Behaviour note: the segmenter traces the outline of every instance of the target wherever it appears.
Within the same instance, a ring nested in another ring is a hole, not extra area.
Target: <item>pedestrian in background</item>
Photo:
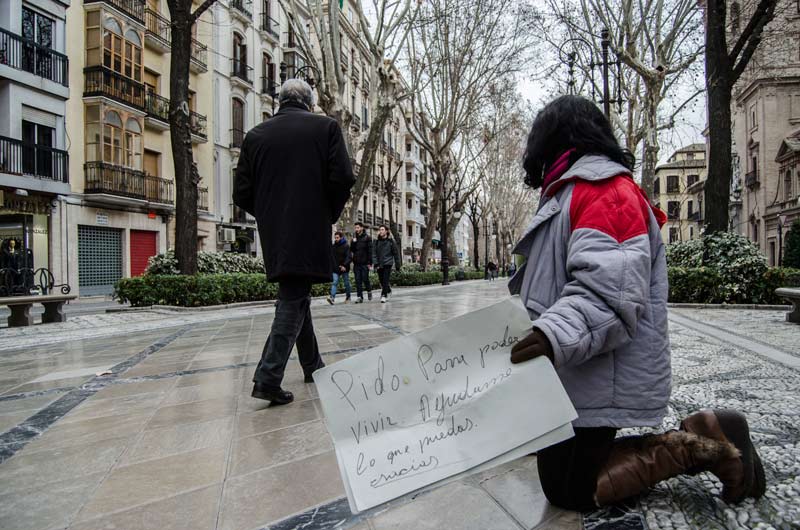
[[[489,262],[487,267],[488,269],[488,273],[489,279],[490,281],[494,281],[496,277],[497,270],[497,266],[494,262],[490,261]]]
[[[334,235],[334,241],[332,247],[332,251],[334,263],[334,269],[332,273],[332,283],[329,297],[326,299],[332,306],[335,301],[339,279],[343,279],[346,294],[345,303],[349,303],[351,299],[351,287],[349,275],[351,261],[351,254],[350,247],[346,238],[341,231],[336,231]]]
[[[257,220],[268,281],[278,282],[278,299],[271,330],[254,375],[252,397],[271,401],[272,406],[293,402],[293,394],[280,388],[287,362],[295,343],[306,382],[313,382],[312,373],[323,366],[312,322],[310,300],[312,284],[330,281],[333,263],[330,246],[330,229],[342,213],[355,180],[341,129],[334,119],[312,113],[314,97],[311,87],[301,79],[290,79],[282,85],[279,96],[280,110],[275,116],[249,131],[242,144],[234,181],[233,200],[235,204],[254,216]]]
[[[360,222],[355,222],[355,236],[351,244],[351,250],[353,267],[355,278],[357,294],[357,299],[355,303],[363,303],[363,293],[365,288],[367,294],[368,300],[372,300],[371,285],[369,273],[373,265],[373,243],[371,238],[366,232],[364,225]]]
[[[511,294],[519,294],[532,320],[532,332],[512,347],[512,364],[543,356],[551,361],[578,414],[572,438],[539,451],[537,461],[542,490],[553,505],[582,512],[612,505],[641,493],[661,481],[682,474],[713,473],[722,482],[722,499],[734,504],[748,497],[759,499],[766,490],[765,471],[751,439],[745,415],[731,410],[700,410],[683,419],[678,430],[615,438],[619,428],[659,427],[668,411],[672,377],[667,315],[668,282],[665,249],[660,230],[668,217],[651,203],[633,178],[635,157],[619,145],[609,121],[592,101],[577,96],[562,96],[546,106],[537,116],[528,138],[524,164],[527,185],[542,191],[539,206],[528,231],[513,251],[528,258],[509,285]]]
[[[385,225],[380,225],[377,239],[373,244],[373,264],[377,270],[382,289],[381,294],[381,303],[386,303],[391,292],[390,277],[392,265],[395,265],[396,269],[400,271],[401,263],[400,254],[397,246],[388,229]]]

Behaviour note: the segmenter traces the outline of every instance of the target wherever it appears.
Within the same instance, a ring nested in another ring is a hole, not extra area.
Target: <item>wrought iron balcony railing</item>
[[[191,52],[191,63],[202,70],[207,70],[207,46],[201,43],[195,39],[192,39]]]
[[[169,19],[168,19],[157,12],[149,8],[146,8],[145,13],[146,26],[148,35],[152,36],[158,40],[164,46],[169,47],[171,44],[171,25]]]
[[[236,128],[231,129],[231,140],[230,147],[235,149],[241,148],[244,139],[245,133],[243,130]]]
[[[757,169],[746,174],[745,179],[745,185],[748,189],[752,189],[760,184],[759,173]]]
[[[145,0],[84,0],[84,4],[89,4],[104,3],[113,7],[141,23],[144,24],[145,18],[145,8],[146,10]]]
[[[280,26],[279,22],[268,16],[268,13],[262,11],[261,18],[261,29],[269,34],[276,40],[280,39]]]
[[[207,139],[207,117],[196,112],[190,110],[190,126],[191,134],[193,134],[204,139]]]
[[[249,84],[252,84],[252,75],[254,70],[252,67],[248,66],[246,62],[232,58],[231,61],[232,63],[231,76],[242,80]]]
[[[100,193],[145,200],[156,203],[173,204],[173,182],[167,179],[150,175],[140,170],[102,162],[88,162],[84,164],[85,176],[85,193]]]
[[[5,65],[18,70],[25,71],[68,87],[68,60],[67,56],[56,51],[19,36],[4,29],[0,28],[0,65]]]
[[[169,107],[170,103],[169,99],[163,97],[150,90],[148,90],[146,95],[145,106],[146,111],[149,117],[155,118],[163,122],[168,123],[169,121]]]
[[[261,81],[261,93],[268,96],[272,97],[276,97],[278,92],[279,87],[278,83],[271,79],[265,76],[262,76]]]
[[[230,0],[230,8],[234,9],[243,15],[250,20],[252,20],[252,3],[245,0]]]
[[[255,220],[248,216],[247,212],[239,207],[234,205],[233,208],[233,215],[232,220],[234,223],[249,224],[255,224]]]
[[[31,176],[38,178],[59,182],[68,183],[68,153],[63,150],[32,144],[28,144],[16,139],[0,136],[0,173]]]
[[[85,83],[84,96],[105,96],[122,103],[128,104],[140,109],[145,109],[145,89],[143,84],[103,66],[92,66],[84,69],[85,77]]]
[[[198,187],[198,209],[204,211],[209,211],[208,194],[208,187]]]

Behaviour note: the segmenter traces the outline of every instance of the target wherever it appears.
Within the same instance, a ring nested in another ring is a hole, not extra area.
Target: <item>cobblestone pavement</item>
[[[680,309],[671,323],[674,376],[672,410],[663,427],[673,429],[681,417],[704,406],[736,408],[746,412],[767,470],[769,488],[765,499],[732,507],[717,499],[718,483],[709,475],[676,478],[663,483],[631,505],[585,515],[562,511],[547,504],[538,482],[535,457],[528,457],[356,517],[348,509],[314,386],[303,384],[298,362],[291,360],[284,385],[295,393],[296,403],[275,409],[249,397],[251,372],[260,354],[273,313],[271,305],[201,312],[148,311],[76,316],[63,324],[0,332],[0,526],[3,530],[90,529],[204,529],[237,530],[307,528],[350,528],[376,530],[387,528],[506,529],[635,529],[800,528],[799,371],[773,359],[795,360],[800,354],[800,326],[784,325],[781,313]],[[504,284],[477,281],[442,287],[399,290],[388,304],[340,305],[314,304],[313,311],[319,342],[327,363],[504,298]],[[725,331],[711,336],[709,324]]]

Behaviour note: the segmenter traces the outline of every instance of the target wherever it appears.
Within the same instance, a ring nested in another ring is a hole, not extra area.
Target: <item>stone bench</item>
[[[41,303],[44,308],[44,313],[42,317],[42,323],[66,322],[66,317],[63,311],[63,306],[65,302],[75,299],[78,295],[33,295],[31,296],[20,296],[4,297],[0,298],[0,305],[5,305],[9,307],[11,314],[8,318],[8,326],[13,327],[30,326],[34,324],[33,316],[29,313],[34,303]]]
[[[786,321],[800,324],[800,288],[780,288],[775,291],[776,295],[789,300],[793,306],[793,310],[786,314]]]

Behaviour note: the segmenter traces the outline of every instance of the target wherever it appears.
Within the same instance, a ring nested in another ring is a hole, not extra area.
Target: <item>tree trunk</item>
[[[441,204],[441,199],[444,195],[443,184],[443,173],[444,169],[440,164],[434,163],[432,169],[435,176],[433,197],[430,204],[429,214],[426,220],[426,228],[424,232],[422,248],[420,252],[420,260],[422,270],[427,270],[427,265],[428,255],[431,249],[433,236],[440,222],[441,213],[439,211]]]
[[[460,266],[460,260],[458,256],[455,234],[458,222],[451,216],[448,220],[448,228],[447,232],[448,236],[447,238],[448,242],[447,254],[449,262],[449,266],[457,268]]]
[[[393,187],[387,187],[386,191],[388,206],[389,204],[388,213],[388,219],[389,229],[398,247],[398,249],[401,254],[401,261],[403,249],[402,242],[402,235],[396,228],[397,224],[394,218],[393,209],[393,201],[395,193]]]
[[[725,8],[723,0],[711,0],[707,3],[706,22],[706,82],[708,102],[709,147],[708,175],[704,190],[705,198],[705,216],[708,234],[728,230],[728,210],[730,183],[732,170],[731,151],[731,97],[732,85],[730,81],[732,73],[728,53],[725,32]]]
[[[641,179],[641,186],[647,193],[649,197],[652,193],[654,183],[656,166],[658,161],[659,146],[657,126],[658,100],[658,92],[660,89],[660,85],[648,84],[645,93],[645,132],[643,146],[643,159]]]
[[[191,50],[191,27],[189,23],[191,2],[186,2],[188,6],[176,5],[180,2],[170,2],[171,30],[170,93],[169,117],[170,121],[170,137],[173,156],[176,193],[176,216],[175,253],[180,274],[197,274],[197,208],[199,175],[193,159],[188,101],[189,91],[189,65]]]
[[[470,220],[472,224],[473,232],[473,251],[474,255],[473,259],[473,263],[476,270],[480,270],[481,268],[479,258],[479,239],[480,235],[479,220],[471,217]]]

